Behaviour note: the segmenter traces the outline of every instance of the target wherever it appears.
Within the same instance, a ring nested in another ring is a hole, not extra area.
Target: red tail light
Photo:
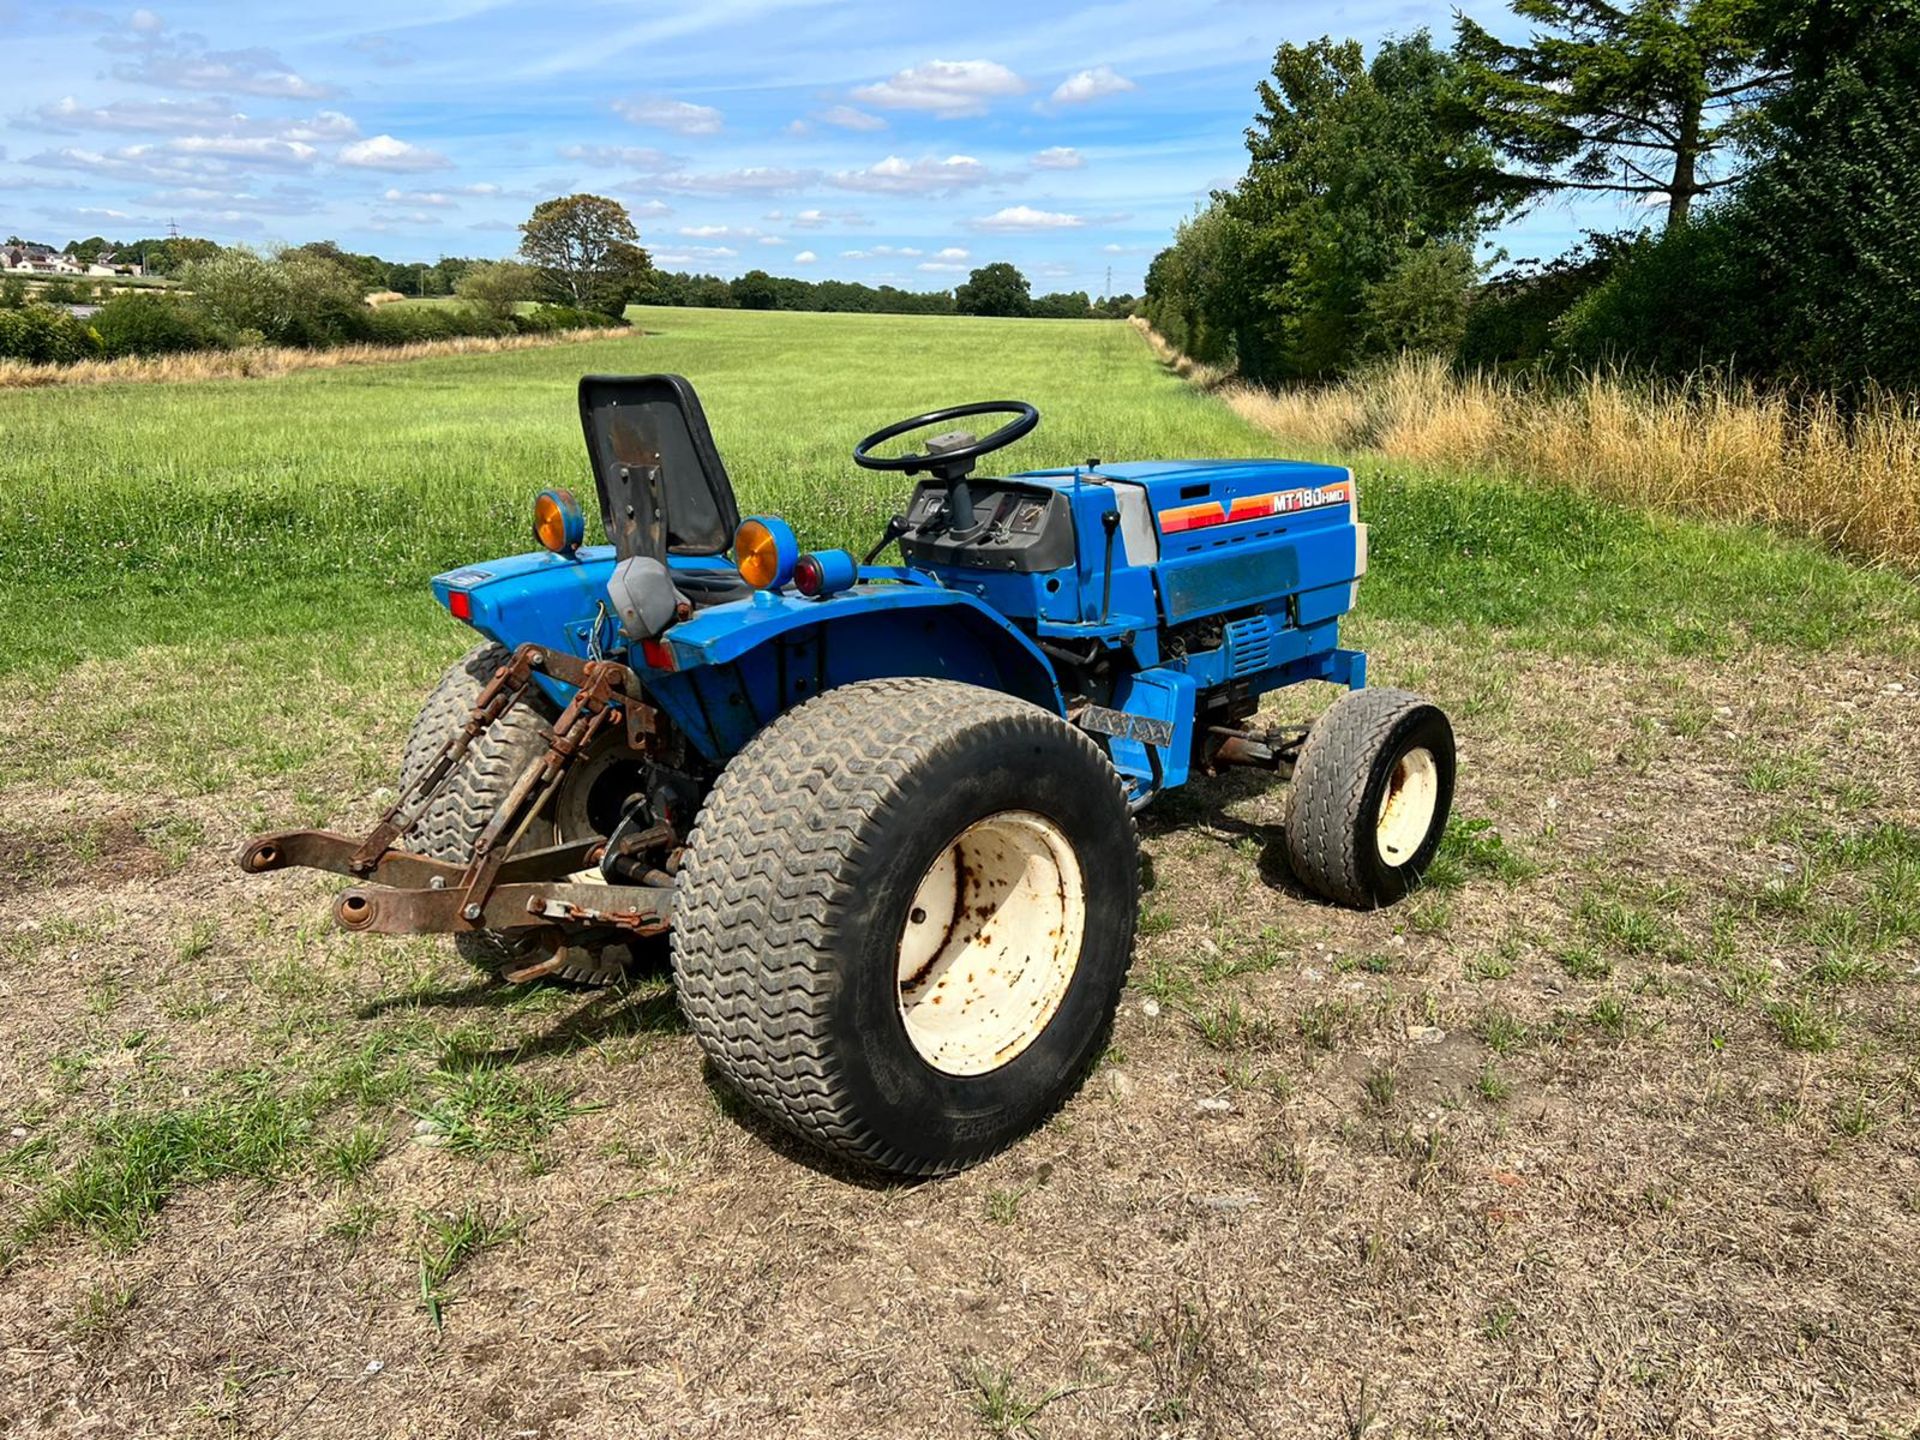
[[[676,670],[677,664],[670,645],[661,640],[650,638],[642,641],[641,646],[642,656],[646,664],[652,668],[669,671]]]
[[[462,590],[449,590],[447,600],[448,610],[457,619],[470,622],[472,617],[472,601],[470,593]]]

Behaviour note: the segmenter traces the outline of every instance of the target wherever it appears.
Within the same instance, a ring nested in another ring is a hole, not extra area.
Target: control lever
[[[895,513],[886,523],[882,537],[866,554],[861,561],[861,565],[871,565],[887,548],[905,535],[912,527],[906,514]]]

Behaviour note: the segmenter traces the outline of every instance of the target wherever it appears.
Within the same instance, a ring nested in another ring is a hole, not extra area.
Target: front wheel
[[[1311,729],[1296,762],[1286,836],[1290,861],[1297,877],[1318,895],[1356,908],[1369,909],[1392,903],[1414,889],[1438,850],[1450,810],[1455,778],[1455,742],[1450,722],[1439,708],[1412,693],[1391,689],[1364,689],[1341,698]]]
[[[1130,962],[1137,902],[1137,846],[1121,783],[1101,750],[1058,716],[998,692],[938,679],[874,680],[830,691],[771,724],[728,765],[703,806],[680,877],[671,950],[681,1006],[717,1071],[764,1113],[818,1145],[878,1168],[921,1176],[978,1163],[1034,1127],[1066,1100],[1100,1051]]]

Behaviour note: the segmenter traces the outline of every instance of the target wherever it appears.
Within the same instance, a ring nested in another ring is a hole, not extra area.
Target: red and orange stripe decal
[[[1216,525],[1254,520],[1330,506],[1350,504],[1352,494],[1351,481],[1342,481],[1323,486],[1303,488],[1233,499],[1230,510],[1223,502],[1207,502],[1177,507],[1157,512],[1162,532],[1172,534]]]

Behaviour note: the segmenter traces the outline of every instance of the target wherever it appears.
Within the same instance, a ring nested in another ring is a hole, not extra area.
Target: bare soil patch
[[[41,831],[0,831],[0,888],[45,886],[56,889],[74,886],[111,887],[164,874],[168,866],[165,858],[125,815],[114,815],[81,827]]]

